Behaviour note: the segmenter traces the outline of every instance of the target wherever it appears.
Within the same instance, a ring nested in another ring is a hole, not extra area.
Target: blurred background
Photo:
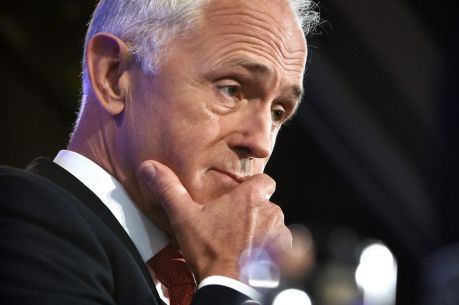
[[[318,4],[323,22],[314,35],[309,38],[309,57],[305,81],[306,94],[297,116],[282,131],[267,171],[279,183],[273,201],[283,206],[287,221],[297,233],[297,244],[303,247],[299,267],[302,272],[289,274],[285,288],[294,288],[307,293],[307,302],[317,305],[459,304],[459,227],[457,223],[459,190],[459,93],[458,89],[459,55],[459,22],[457,1],[425,0],[323,0]],[[80,93],[80,67],[85,29],[96,0],[34,1],[1,1],[0,8],[0,86],[2,92],[0,114],[0,164],[23,167],[38,155],[53,158],[57,151],[65,147],[77,112]]]

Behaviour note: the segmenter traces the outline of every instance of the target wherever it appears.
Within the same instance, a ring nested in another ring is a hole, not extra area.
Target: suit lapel
[[[49,159],[43,158],[37,158],[25,170],[32,172],[50,180],[56,184],[63,188],[76,197],[96,214],[112,231],[122,242],[126,247],[139,266],[139,268],[149,284],[150,288],[159,301],[160,300],[153,282],[149,273],[138,251],[130,238],[111,212],[99,198],[79,180],[67,171]]]

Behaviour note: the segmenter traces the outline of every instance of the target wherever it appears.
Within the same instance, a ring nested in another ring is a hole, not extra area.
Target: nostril
[[[243,158],[253,157],[252,154],[253,154],[251,149],[247,147],[243,146],[237,146],[232,149],[237,153],[238,157]]]

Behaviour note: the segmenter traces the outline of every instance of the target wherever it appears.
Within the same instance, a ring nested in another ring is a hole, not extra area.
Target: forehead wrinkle
[[[264,74],[273,73],[274,69],[272,65],[259,62],[259,61],[250,58],[244,57],[236,57],[232,59],[225,63],[231,66],[240,66],[249,71],[252,72],[260,74]],[[288,70],[286,71],[292,71],[297,72],[299,71],[293,70]],[[301,58],[297,58],[298,61]]]
[[[247,58],[237,57],[227,62],[228,65],[233,66],[238,66],[242,67],[250,72],[260,74],[268,74],[273,72],[273,68],[271,66],[248,59]]]
[[[218,51],[226,47],[232,48],[230,52],[234,52],[234,48],[237,43],[243,44],[243,50],[257,50],[256,54],[261,52],[267,55],[268,59],[278,64],[287,72],[297,72],[302,73],[304,69],[304,57],[303,59],[304,52],[303,50],[287,53],[289,54],[283,54],[274,48],[275,52],[278,56],[270,54],[263,45],[267,45],[272,48],[272,45],[267,42],[263,39],[248,35],[245,28],[241,28],[241,32],[237,33],[234,32],[221,34],[224,36],[226,35],[234,37],[240,36],[241,37],[237,42],[233,42],[225,46],[219,45],[215,45],[215,50],[211,50],[210,53],[214,54],[219,53]],[[211,35],[210,37],[206,37],[199,41],[203,42],[207,40],[214,39]],[[291,68],[291,66],[297,66],[301,68],[299,69]],[[270,67],[271,69],[274,67]]]
[[[226,8],[220,10],[207,17],[211,21],[217,21],[219,22],[225,18],[221,17],[227,17],[233,20],[235,14],[239,17],[246,17],[250,20],[256,20],[262,23],[267,23],[266,19],[261,17],[257,16],[257,13],[261,15],[267,16],[271,19],[278,21],[274,17],[265,12],[261,11],[256,11],[252,10],[248,12],[244,13],[238,12],[237,8],[232,7]],[[277,22],[273,22],[269,24],[274,27],[274,29],[279,33],[283,33],[282,29],[278,26]],[[253,17],[250,13],[254,13]]]
[[[251,26],[260,30],[262,34],[268,38],[263,40],[267,44],[271,46],[281,57],[288,58],[288,53],[304,52],[304,48],[294,49],[288,42],[292,36],[290,30],[283,31],[278,28],[274,32],[272,27],[274,23],[275,26],[277,22],[270,23],[264,19],[260,18],[254,18],[249,14],[245,14],[244,13],[237,15],[245,22],[234,23],[234,19],[224,18],[219,18],[217,23],[212,26],[216,28],[221,27],[226,29],[228,26],[232,26],[237,29],[237,28],[241,28],[242,32],[238,34],[250,36],[247,33],[247,27]],[[233,15],[226,17],[235,17]],[[264,14],[268,16],[270,15]]]
[[[241,28],[241,31],[237,33],[233,32],[220,34],[221,41],[225,41],[222,37],[226,36],[241,37],[237,42],[232,42],[225,45],[217,44],[213,43],[215,40],[215,35],[207,32],[202,35],[197,37],[198,39],[192,41],[192,45],[197,46],[205,44],[209,41],[213,42],[207,45],[211,46],[208,53],[211,54],[219,54],[220,57],[222,53],[221,50],[228,47],[231,48],[231,52],[234,52],[235,45],[239,43],[243,45],[243,50],[247,50],[248,47],[264,53],[273,61],[278,63],[283,68],[287,71],[303,72],[304,66],[304,50],[300,50],[291,52],[290,56],[282,56],[276,57],[270,54],[262,45],[273,47],[263,39],[248,35],[245,28]],[[287,67],[293,65],[297,65],[301,68],[297,70],[288,68]],[[276,54],[281,55],[278,51]],[[297,63],[301,61],[301,65]]]
[[[298,65],[299,69],[291,68],[289,67],[293,66],[297,66],[293,64],[287,65],[282,64],[278,59],[274,57],[264,48],[252,44],[248,45],[245,45],[243,52],[250,51],[259,56],[263,56],[269,61],[274,61],[278,63],[282,69],[284,71],[288,73],[297,73],[302,74],[304,68],[302,64]],[[234,53],[234,42],[224,47],[219,46],[219,50],[223,50],[217,55],[220,57],[225,58],[231,57]],[[276,70],[270,65],[262,64],[268,68],[269,72]],[[221,59],[218,63],[224,62],[225,59]],[[224,50],[226,47],[228,50]],[[251,58],[252,56],[247,57]]]
[[[241,22],[235,23],[235,16],[242,19],[246,25],[251,25],[260,29],[269,37],[270,44],[274,44],[275,48],[280,51],[280,54],[284,57],[288,57],[285,53],[292,52],[305,52],[304,48],[293,50],[291,45],[286,42],[293,36],[292,32],[295,26],[293,23],[290,28],[284,19],[279,20],[267,12],[266,11],[253,9],[247,10],[241,10],[233,6],[210,12],[206,16],[208,21],[212,21],[215,23],[214,27],[223,26],[241,26]],[[303,33],[301,29],[298,26],[297,30]],[[290,10],[291,14],[295,18],[293,11]],[[278,25],[282,23],[283,29]],[[228,22],[224,22],[227,18]],[[304,40],[304,36],[302,33],[302,37]]]

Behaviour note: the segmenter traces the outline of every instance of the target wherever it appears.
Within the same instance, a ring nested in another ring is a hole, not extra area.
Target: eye
[[[235,98],[239,96],[241,92],[241,87],[238,85],[221,85],[223,86],[218,86],[218,88],[219,92],[226,96],[231,98]]]
[[[273,122],[277,123],[281,123],[285,120],[286,114],[286,112],[281,108],[276,108],[271,110],[271,115]]]

